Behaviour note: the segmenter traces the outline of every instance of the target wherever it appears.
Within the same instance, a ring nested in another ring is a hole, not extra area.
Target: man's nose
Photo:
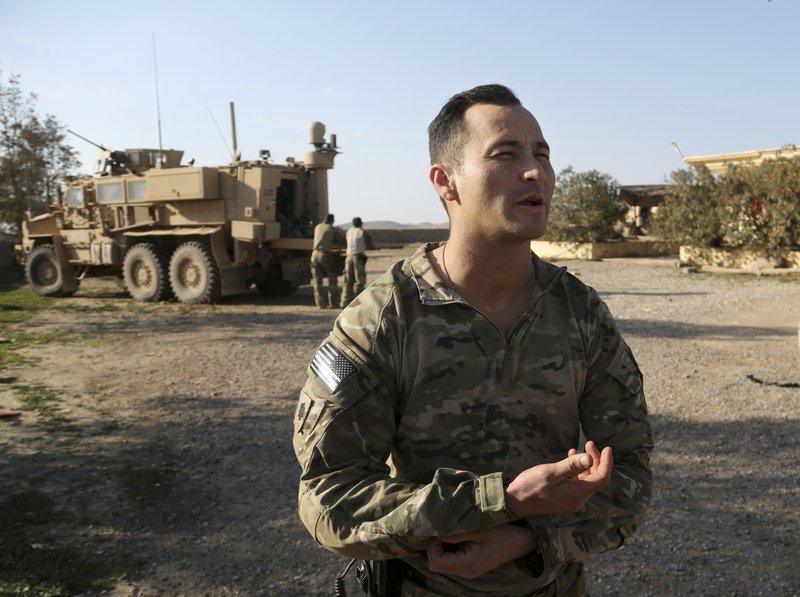
[[[524,180],[531,180],[541,182],[543,181],[546,175],[545,171],[541,163],[536,158],[532,156],[529,161],[524,167],[523,176]]]

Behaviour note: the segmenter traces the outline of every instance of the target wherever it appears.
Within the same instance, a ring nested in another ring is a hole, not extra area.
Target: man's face
[[[555,174],[549,158],[549,149],[536,119],[524,107],[479,104],[469,107],[465,114],[466,134],[460,164],[451,171],[451,180],[457,192],[458,200],[451,210],[454,225],[466,227],[465,232],[473,232],[489,238],[527,241],[540,237],[546,232],[548,216],[555,183]]]

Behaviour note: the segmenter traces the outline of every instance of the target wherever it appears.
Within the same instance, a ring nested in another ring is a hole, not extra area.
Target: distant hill
[[[404,223],[400,223],[392,221],[367,221],[363,223],[363,229],[445,229],[449,228],[449,223],[440,223],[438,224],[426,222],[413,224]]]

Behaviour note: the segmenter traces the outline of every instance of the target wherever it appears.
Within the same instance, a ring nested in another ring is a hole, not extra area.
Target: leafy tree
[[[593,170],[586,172],[577,172],[569,165],[558,174],[548,222],[548,237],[556,241],[589,242],[611,240],[622,237],[620,230],[627,210],[625,202],[620,199],[619,184],[610,175]]]
[[[719,193],[717,180],[704,165],[696,169],[686,169],[673,171],[670,176],[670,185],[663,204],[654,213],[651,218],[653,234],[664,239],[684,244],[705,247],[722,247],[724,236],[724,223],[727,218],[725,206],[721,199],[725,195]]]
[[[25,210],[30,210],[34,213],[44,211],[47,205],[58,198],[58,177],[71,173],[79,165],[75,152],[65,141],[65,130],[52,115],[39,116],[35,110],[36,94],[25,95],[20,87],[20,75],[11,75],[4,81],[0,70],[0,223],[19,231]]]
[[[680,170],[672,173],[672,186],[664,202],[653,216],[653,229],[655,234],[665,239],[699,247],[727,247],[745,249],[766,257],[780,256],[781,252],[797,247],[800,243],[800,158],[787,159],[767,159],[759,165],[730,166],[724,174],[714,178],[705,167],[696,170]]]
[[[777,256],[783,251],[796,247],[800,244],[800,158],[788,159],[769,159],[756,166],[731,167],[722,179],[721,190],[729,200],[729,218],[726,224],[726,241],[728,245],[753,251],[766,256]]]

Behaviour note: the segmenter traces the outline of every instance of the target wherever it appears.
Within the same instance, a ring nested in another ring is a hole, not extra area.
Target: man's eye
[[[534,156],[538,159],[543,159],[548,161],[550,160],[550,156],[546,153],[539,152],[534,154]]]
[[[512,158],[514,157],[514,153],[510,151],[503,151],[501,152],[496,152],[493,156],[493,157],[498,158]]]

